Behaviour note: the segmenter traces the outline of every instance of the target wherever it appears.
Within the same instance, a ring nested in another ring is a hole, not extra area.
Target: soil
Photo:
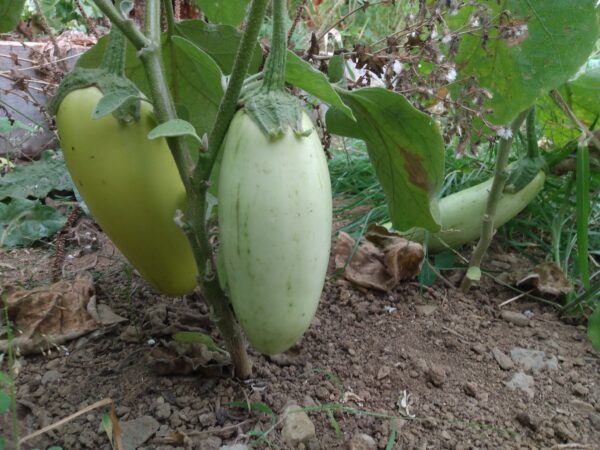
[[[102,399],[111,398],[121,425],[148,415],[157,421],[153,434],[139,449],[218,449],[224,445],[253,444],[254,448],[293,448],[282,439],[283,411],[290,402],[306,408],[316,435],[295,447],[309,449],[516,449],[559,448],[600,449],[600,359],[587,340],[585,326],[561,322],[551,306],[521,298],[500,309],[499,305],[516,294],[486,278],[467,295],[441,281],[425,289],[416,282],[404,282],[389,293],[357,290],[340,279],[328,279],[316,318],[302,340],[288,353],[268,358],[249,349],[255,368],[253,380],[241,381],[231,377],[231,367],[217,361],[197,367],[157,364],[158,349],[167,350],[174,330],[204,330],[221,344],[217,331],[209,324],[207,305],[194,296],[172,299],[155,294],[129,266],[104,235],[88,225],[78,238],[68,242],[62,277],[71,280],[80,269],[93,274],[97,303],[105,304],[128,322],[93,332],[44,354],[21,357],[16,383],[19,433],[21,437],[71,415]],[[100,426],[105,407],[89,411],[25,443],[22,448],[110,449],[109,439]],[[1,253],[2,285],[38,286],[51,283],[53,259],[52,246]],[[518,368],[510,354],[517,347],[544,352],[549,367],[534,371]],[[503,271],[532,263],[518,255],[495,252],[487,266]],[[530,393],[506,385],[516,375],[533,383]],[[10,422],[6,414],[0,422],[0,435],[10,435]],[[252,412],[230,405],[231,401],[255,405]],[[526,314],[515,317],[502,312],[508,310]],[[453,282],[459,274],[446,273],[448,279]],[[160,374],[181,370],[184,375]],[[6,358],[0,369],[7,371]]]

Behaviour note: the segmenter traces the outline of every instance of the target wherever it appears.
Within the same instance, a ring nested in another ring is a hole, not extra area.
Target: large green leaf
[[[592,126],[600,112],[600,58],[591,58],[578,73],[576,78],[562,85],[558,91],[571,109],[582,122],[588,127]],[[545,136],[551,140],[557,146],[563,146],[568,142],[578,138],[582,134],[579,129],[548,94],[538,100],[538,120]]]
[[[210,24],[197,20],[188,20],[180,22],[176,25],[176,33],[179,35],[188,39],[207,53],[218,63],[223,73],[227,74],[231,73],[235,57],[241,38],[241,33],[235,28],[231,26]],[[255,73],[258,71],[262,61],[262,52],[258,42],[255,48],[250,66],[249,73]]]
[[[246,10],[249,0],[194,0],[197,5],[212,23],[223,24],[234,26],[238,26],[244,18],[246,14]]]
[[[340,90],[342,99],[351,109],[356,118],[356,122],[334,107],[329,110],[326,117],[328,130],[335,134],[364,140],[367,144],[368,153],[378,179],[382,186],[386,197],[393,226],[399,230],[406,230],[412,227],[421,227],[435,232],[440,228],[435,215],[436,196],[443,182],[444,170],[444,145],[438,126],[429,116],[417,110],[401,95],[382,88],[366,88],[350,92]]]
[[[24,7],[25,0],[0,0],[0,33],[4,33],[12,31],[18,22]]]
[[[598,26],[595,8],[597,0],[479,0],[478,5],[484,7],[483,18],[474,19],[469,17],[474,7],[464,7],[458,19],[453,19],[453,25],[469,23],[468,27],[476,30],[463,36],[457,57],[457,66],[460,78],[475,77],[481,86],[489,90],[494,96],[485,103],[492,111],[488,118],[493,124],[508,124],[517,114],[531,105],[540,94],[561,85],[577,72],[593,50],[598,34]],[[488,20],[488,26],[481,26]],[[458,84],[455,89],[461,88]]]
[[[291,84],[301,89],[318,98],[322,101],[330,105],[335,107],[347,115],[352,118],[352,110],[344,104],[339,95],[329,81],[326,75],[316,69],[311,65],[288,50],[285,76],[286,82]]]
[[[51,236],[61,229],[64,224],[66,219],[56,209],[40,204],[39,202],[26,199],[12,198],[8,204],[0,202],[0,248],[6,248],[10,249],[18,247],[27,246],[40,239]]]
[[[26,198],[28,197],[43,198],[47,196],[50,191],[71,191],[73,188],[71,180],[67,172],[64,161],[57,156],[53,151],[45,151],[40,160],[29,164],[16,166],[12,171],[0,178],[0,200],[10,197]]]
[[[185,119],[194,125],[197,134],[201,136],[211,130],[223,92],[221,80],[222,74],[216,62],[194,42],[177,36],[170,39],[164,33],[162,39],[162,52],[166,77],[175,102],[180,110],[185,111]],[[129,44],[127,51],[125,75],[134,82],[145,95],[150,96],[147,81],[141,62],[137,56],[134,48]],[[77,63],[82,67],[96,67],[100,64],[107,38],[101,38],[97,45],[83,55]]]

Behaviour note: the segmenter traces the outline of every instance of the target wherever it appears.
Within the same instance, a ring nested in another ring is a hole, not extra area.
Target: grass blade
[[[578,264],[581,275],[582,283],[586,291],[590,286],[590,279],[588,253],[588,222],[590,214],[590,202],[589,193],[590,175],[589,150],[587,145],[582,144],[577,148],[576,167],[576,212],[577,234],[577,242]]]

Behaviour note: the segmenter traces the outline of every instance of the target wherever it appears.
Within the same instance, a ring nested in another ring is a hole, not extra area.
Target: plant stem
[[[209,135],[208,151],[201,154],[193,178],[195,184],[204,184],[204,190],[208,189],[208,181],[222,143],[236,110],[238,100],[253,54],[257,39],[266,11],[269,0],[253,0],[248,14],[246,28],[242,36],[226,91],[221,101],[213,127]]]
[[[512,122],[510,136],[501,138],[497,155],[493,180],[482,221],[482,229],[480,239],[472,254],[469,264],[469,269],[479,269],[482,261],[492,240],[494,233],[494,220],[496,213],[497,206],[501,197],[508,174],[505,170],[510,152],[514,136],[527,116],[528,111],[524,111]],[[461,283],[461,288],[465,293],[469,290],[474,280],[465,275]]]
[[[214,152],[214,158],[202,161],[200,177],[192,177],[193,168],[186,140],[182,136],[167,139],[187,192],[186,223],[183,228],[192,247],[199,273],[199,285],[205,298],[212,308],[216,322],[231,358],[235,374],[241,378],[247,378],[251,375],[252,365],[245,349],[245,340],[233,313],[226,295],[221,288],[212,261],[212,250],[206,229],[205,212],[207,207],[206,194],[209,184],[209,179],[219,147],[233,116],[244,77],[248,69],[259,30],[266,11],[267,0],[253,0],[249,24],[243,37],[231,78],[239,79],[239,89],[231,91],[231,83],[221,103],[218,115],[211,136],[215,133],[214,128],[223,128],[217,145],[214,140],[211,148]],[[161,123],[177,118],[174,106],[165,77],[160,50],[160,0],[150,0],[146,2],[145,35],[140,32],[133,22],[124,18],[109,0],[94,0],[97,5],[130,40],[138,50],[146,73],[157,120]]]
[[[540,157],[539,150],[537,141],[536,130],[536,109],[534,105],[530,110],[528,114],[526,123],[527,135],[527,157],[533,159]]]
[[[175,30],[176,24],[175,14],[173,7],[172,0],[163,0],[163,5],[167,21],[167,33],[169,37],[173,35]]]
[[[600,148],[600,142],[585,124],[583,124],[570,108],[558,91],[554,90],[550,92],[550,93],[555,102],[571,120],[580,130],[582,133],[582,139],[587,139],[594,144],[595,147]]]
[[[274,91],[283,91],[285,84],[285,67],[287,52],[287,40],[285,28],[285,24],[287,15],[287,0],[273,0],[273,15],[272,44],[265,66],[264,74],[263,91],[269,92]]]
[[[125,37],[121,31],[115,27],[110,31],[107,45],[102,60],[101,67],[118,76],[124,76],[126,49]]]

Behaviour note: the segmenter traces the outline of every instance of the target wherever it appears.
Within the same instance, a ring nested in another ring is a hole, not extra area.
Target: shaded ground
[[[315,321],[300,343],[287,354],[268,359],[251,351],[255,364],[255,378],[244,383],[226,376],[230,369],[215,362],[202,367],[200,375],[162,376],[155,374],[166,366],[156,363],[157,350],[171,339],[160,335],[160,330],[204,328],[218,338],[208,323],[206,305],[194,298],[171,299],[155,295],[136,274],[129,271],[122,258],[100,232],[81,244],[69,243],[63,274],[70,279],[80,268],[94,275],[97,301],[109,305],[115,313],[127,318],[129,322],[94,332],[45,355],[23,357],[16,382],[21,437],[107,397],[113,399],[122,424],[147,415],[145,426],[157,431],[139,448],[160,449],[186,448],[219,449],[221,445],[257,442],[256,428],[268,432],[254,448],[291,448],[282,440],[282,421],[273,426],[266,406],[279,415],[290,400],[307,408],[317,435],[297,448],[318,449],[370,449],[367,438],[359,447],[358,432],[372,437],[378,448],[418,449],[521,448],[600,448],[600,358],[587,341],[585,327],[561,323],[549,306],[518,300],[503,308],[525,313],[530,319],[502,317],[498,305],[516,294],[489,281],[467,295],[442,283],[422,290],[417,283],[404,283],[391,293],[361,292],[337,280],[328,281]],[[66,449],[110,449],[107,437],[100,427],[100,410],[94,410],[26,444],[23,449],[59,445]],[[51,282],[52,250],[40,248],[0,254],[2,285],[19,284],[30,287]],[[516,347],[546,352],[543,362],[551,366],[537,371],[521,369],[509,356]],[[232,401],[257,402],[264,411],[249,413],[229,405]],[[509,270],[517,257],[500,255],[492,262],[497,269]],[[530,393],[505,385],[521,370],[517,378],[529,384]],[[0,427],[5,436],[10,428],[6,415]],[[397,429],[396,446],[390,447],[392,430]],[[414,413],[414,419],[400,417]]]

